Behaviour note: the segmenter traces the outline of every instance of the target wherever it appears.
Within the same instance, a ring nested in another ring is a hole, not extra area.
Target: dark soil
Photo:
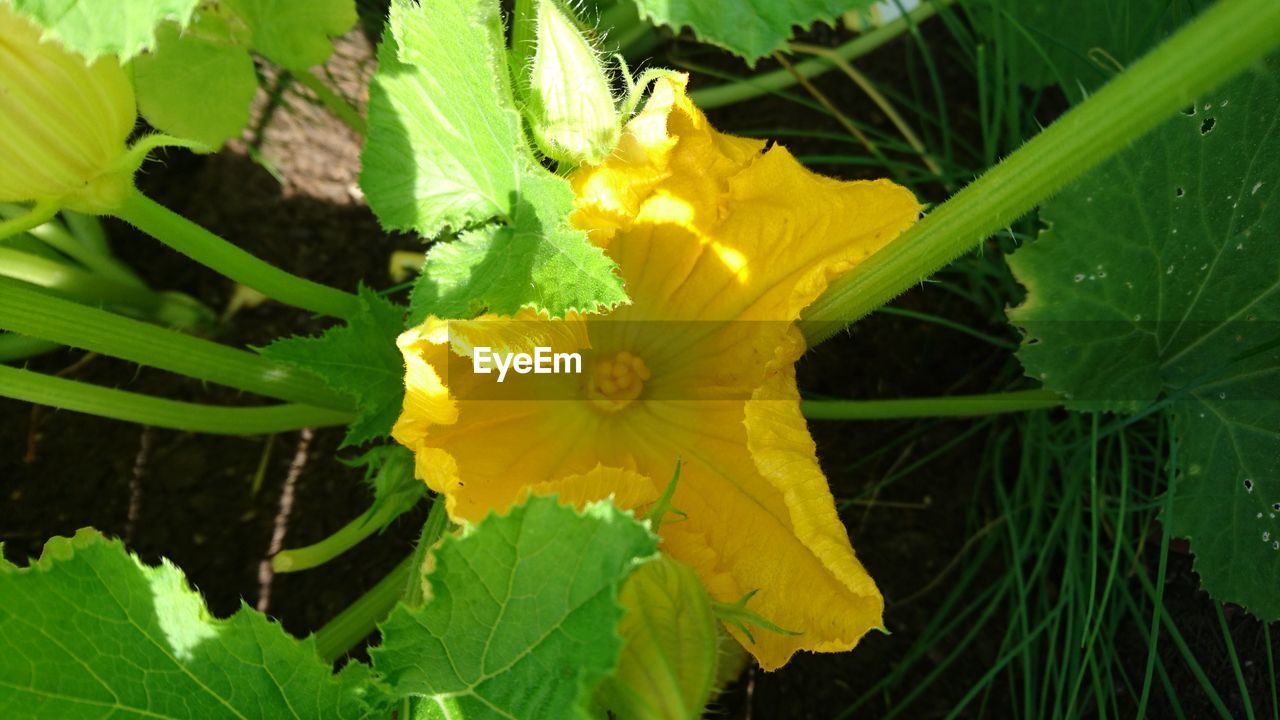
[[[260,563],[267,556],[286,479],[300,463],[284,543],[287,548],[315,542],[345,524],[370,501],[360,473],[333,460],[343,430],[317,430],[303,453],[301,432],[241,439],[154,429],[0,400],[0,533],[6,557],[19,562],[38,552],[47,538],[90,526],[123,538],[147,562],[166,556],[182,568],[220,616],[260,600]],[[139,180],[150,196],[269,261],[305,277],[344,288],[389,286],[388,257],[394,249],[419,249],[416,240],[383,233],[356,189],[359,141],[349,130],[288,89],[276,103],[264,97],[259,103],[260,129],[250,140],[283,181],[250,158],[243,141],[210,158],[173,151]],[[852,654],[799,656],[780,672],[767,674],[751,669],[719,699],[719,713],[732,718],[831,718],[895,666],[946,595],[945,585],[902,608],[892,602],[921,590],[950,562],[969,534],[961,511],[975,488],[974,469],[985,448],[978,434],[894,485],[880,500],[916,505],[857,507],[845,514],[859,555],[887,597],[889,637],[873,633]],[[800,365],[801,387],[808,392],[853,399],[988,392],[995,374],[1008,368],[1008,353],[954,331],[900,317],[876,314],[812,353]],[[272,578],[268,611],[297,635],[313,631],[358,597],[408,553],[424,518],[419,509],[349,554],[315,570]],[[916,425],[905,422],[813,423],[813,431],[836,497],[850,497],[904,465],[931,453],[971,426],[967,420],[939,424],[901,452],[889,453],[850,472],[845,468]],[[210,403],[251,402],[231,391],[106,358],[85,359],[81,351],[62,351],[32,363],[41,372],[68,371],[76,379],[160,396]],[[1210,600],[1200,591],[1186,555],[1174,554],[1165,596],[1193,650],[1233,709],[1239,700]],[[118,253],[156,287],[186,292],[220,310],[234,290],[228,281],[120,224],[108,226]],[[238,311],[222,328],[219,340],[236,346],[262,345],[281,335],[316,332],[325,325],[297,311],[270,303]],[[936,683],[910,715],[923,718],[945,715],[1001,651],[995,631]],[[797,117],[792,106],[764,100],[712,114],[724,129],[815,125],[816,113]],[[369,50],[362,37],[351,36],[330,65],[341,89],[360,103],[370,69]],[[984,332],[1014,339],[1006,325],[941,300],[941,292],[922,288],[900,299],[899,306],[948,315]],[[1258,624],[1234,612],[1230,618],[1248,674],[1263,688]],[[905,44],[897,43],[859,66],[878,80],[903,82]],[[1193,718],[1214,714],[1178,658],[1166,656]],[[840,108],[866,108],[845,82],[829,77],[818,84]],[[970,80],[955,70],[949,96],[965,98]],[[788,141],[798,153],[831,150],[819,141]],[[921,679],[947,651],[940,648],[914,672]],[[1134,642],[1127,662],[1142,663],[1146,647]],[[253,491],[254,478],[268,450],[260,489]],[[847,167],[830,167],[826,173],[852,177]]]

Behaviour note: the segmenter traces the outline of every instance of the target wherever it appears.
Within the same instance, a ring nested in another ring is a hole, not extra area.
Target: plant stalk
[[[884,400],[806,400],[801,402],[802,413],[810,420],[873,420],[936,417],[970,417],[1053,408],[1062,405],[1063,399],[1052,391],[1036,389],[981,395]]]
[[[290,74],[293,80],[313,93],[318,101],[333,115],[358,135],[364,137],[367,133],[366,121],[352,104],[340,95],[320,78],[305,71]]]
[[[237,282],[241,283],[283,303],[325,315],[343,318],[351,317],[357,312],[358,302],[355,295],[296,276],[267,263],[148,198],[133,188],[113,214],[181,253]]]
[[[175,401],[51,376],[23,369],[0,365],[0,396],[53,407],[162,428],[225,435],[255,435],[289,431],[303,428],[343,425],[353,420],[352,414],[299,404],[283,404],[260,407],[239,408]]]
[[[365,512],[331,535],[318,542],[308,546],[284,550],[272,557],[272,567],[278,573],[297,572],[317,567],[343,554],[388,524],[411,506],[385,501],[376,513]]]
[[[331,390],[317,377],[296,368],[269,360],[258,355],[48,295],[11,280],[0,279],[0,328],[54,343],[71,346],[278,399],[322,407],[341,412],[352,411],[353,401]]]
[[[799,325],[812,347],[921,281],[1125,147],[1196,98],[1240,72],[1280,44],[1280,4],[1274,0],[1224,0],[1209,7],[1201,15],[1057,121],[845,276],[837,280],[804,312]]]

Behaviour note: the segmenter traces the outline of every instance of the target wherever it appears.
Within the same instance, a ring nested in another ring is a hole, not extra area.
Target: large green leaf
[[[122,63],[155,45],[155,30],[165,21],[173,21],[182,26],[186,25],[200,0],[7,0],[18,13],[30,17],[46,29],[48,35],[56,39],[69,49],[79,52],[91,60],[103,55],[116,54]]]
[[[1038,88],[1057,83],[1070,95],[1086,94],[1114,76],[1195,14],[1207,0],[1127,0],[1123,2],[1098,2],[1094,0],[970,0],[966,4],[976,17],[979,30],[994,41],[996,49],[1015,82]]]
[[[403,329],[404,309],[363,286],[359,290],[360,312],[347,320],[346,324],[333,327],[317,337],[288,337],[256,350],[266,357],[305,369],[319,376],[333,389],[351,396],[356,400],[358,416],[349,429],[342,446],[358,445],[375,438],[388,435],[400,412],[403,398],[403,361],[395,340]]]
[[[740,56],[751,64],[777,50],[784,49],[791,37],[795,26],[808,27],[818,20],[832,24],[844,12],[869,7],[874,0],[635,0],[642,16],[656,24],[668,25],[676,30],[688,25],[700,40],[720,46]]]
[[[185,720],[200,718],[365,718],[378,697],[366,666],[353,662],[336,675],[315,653],[312,640],[298,641],[257,611],[244,607],[225,621],[211,617],[201,598],[189,587],[181,572],[168,562],[152,568],[126,552],[122,544],[86,528],[71,538],[53,538],[31,567],[20,568],[0,559],[0,690],[0,716],[10,720],[26,718],[171,718]]]
[[[1280,57],[1274,57],[1205,98],[1047,203],[1041,212],[1048,229],[1011,257],[1011,266],[1028,291],[1026,303],[1009,314],[1028,336],[1018,354],[1029,374],[1068,397],[1077,409],[1134,410],[1168,394],[1179,442],[1179,475],[1171,530],[1191,539],[1203,585],[1216,597],[1244,605],[1263,618],[1280,619],[1280,335],[1280,115]]]
[[[162,132],[198,141],[215,148],[241,132],[248,122],[251,102],[258,89],[257,78],[253,61],[246,49],[193,34],[184,35],[176,25],[169,24],[159,29],[156,49],[135,59],[132,66],[139,109],[150,124]]]
[[[252,34],[251,43],[254,49],[275,63],[290,70],[299,71],[324,63],[333,50],[330,38],[341,35],[353,27],[357,18],[355,0],[219,0],[248,26]]]
[[[384,227],[415,231],[428,238],[453,230],[462,233],[456,241],[439,241],[429,254],[414,300],[414,320],[429,314],[447,318],[469,317],[484,310],[508,314],[528,305],[560,317],[569,311],[593,312],[627,300],[613,262],[568,222],[574,197],[566,181],[545,170],[532,159],[513,103],[503,51],[502,24],[496,1],[443,0],[423,9],[404,0],[392,4],[389,27],[379,50],[380,66],[370,91],[369,134],[362,156],[361,186]]]
[[[504,516],[491,515],[460,537],[447,537],[429,558],[427,603],[419,607],[398,606],[381,626],[383,645],[370,651],[375,666],[396,694],[422,697],[426,717],[475,720],[487,718],[586,718],[594,687],[614,669],[623,642],[616,629],[623,612],[617,601],[620,586],[639,561],[654,554],[658,540],[642,525],[607,502],[596,504],[579,513],[548,498],[533,498]]]

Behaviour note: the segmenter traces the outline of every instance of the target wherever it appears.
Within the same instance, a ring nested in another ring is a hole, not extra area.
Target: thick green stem
[[[1248,67],[1280,43],[1280,3],[1273,0],[1225,0],[1214,5],[1087,100],[1076,107],[845,276],[836,281],[803,315],[800,326],[812,346],[894,298],[1027,212],[1048,197],[1137,139],[1193,100]]]
[[[449,525],[444,498],[436,496],[414,552],[364,595],[315,633],[316,649],[321,658],[331,662],[337,659],[374,631],[378,622],[384,619],[401,599],[412,607],[422,603],[421,581],[418,569],[422,567],[426,552],[438,541]]]
[[[55,377],[17,368],[0,365],[0,395],[23,401],[120,420],[169,429],[227,435],[254,435],[288,431],[309,427],[345,425],[353,419],[353,414],[298,404],[285,404],[261,407],[238,408],[174,401]]]
[[[291,74],[290,77],[300,85],[311,91],[326,109],[356,133],[362,137],[366,135],[366,122],[355,107],[331,88],[320,78],[306,71]]]
[[[792,65],[794,72],[785,68],[760,75],[708,88],[695,89],[689,95],[697,106],[706,109],[738,103],[781,90],[796,84],[800,78],[808,79],[820,75],[836,68],[836,64],[827,57],[817,57]],[[866,55],[902,34],[914,23],[922,22],[936,14],[938,5],[947,5],[954,0],[938,0],[921,4],[908,15],[897,19],[831,50],[831,57],[837,57],[847,62]]]
[[[40,339],[83,349],[274,398],[323,407],[343,412],[352,411],[352,400],[330,390],[320,379],[296,368],[273,362],[255,354],[191,336],[48,295],[11,280],[0,279],[0,328]]]
[[[408,557],[397,565],[390,573],[352,604],[332,619],[313,635],[317,654],[327,662],[334,662],[372,632],[378,623],[388,615],[402,596],[411,567],[413,557]]]
[[[114,215],[196,261],[236,281],[284,303],[326,315],[344,318],[354,315],[359,307],[356,296],[291,274],[259,259],[194,223],[151,200],[135,189],[128,194],[121,206],[112,211]]]
[[[854,401],[850,400],[807,400],[801,402],[802,413],[810,420],[869,420],[938,417],[969,417],[1052,408],[1062,405],[1063,399],[1055,393],[1047,390],[1038,389],[994,394],[908,399]]]
[[[408,509],[404,504],[384,502],[376,513],[365,512],[333,534],[318,542],[308,546],[281,551],[272,557],[272,565],[275,572],[284,573],[302,571],[316,567],[336,558],[378,531]]]

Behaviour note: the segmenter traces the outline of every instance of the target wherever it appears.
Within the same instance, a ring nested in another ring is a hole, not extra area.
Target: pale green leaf
[[[796,27],[807,28],[820,20],[833,25],[843,12],[867,8],[874,0],[635,0],[641,16],[656,24],[666,25],[678,30],[688,25],[700,40],[720,46],[740,56],[751,64],[775,51],[784,50]]]
[[[250,105],[258,87],[254,63],[247,50],[233,45],[208,41],[193,33],[184,34],[176,25],[168,24],[158,30],[156,50],[135,58],[131,63],[139,109],[150,124],[162,132],[194,140],[215,148],[241,132],[248,122]]]
[[[416,231],[429,238],[450,227],[458,231],[469,225],[508,215],[516,200],[523,142],[518,119],[505,78],[506,68],[498,55],[503,30],[496,2],[449,0],[433,3],[429,11],[404,0],[393,1],[388,28],[379,49],[379,69],[370,88],[368,138],[363,151],[360,184],[374,212],[387,229]]]
[[[431,553],[427,600],[423,607],[398,606],[381,626],[383,644],[370,651],[375,666],[396,694],[423,697],[422,717],[482,719],[491,718],[586,718],[595,686],[615,668],[622,642],[616,628],[623,611],[617,601],[620,586],[641,559],[654,554],[658,540],[642,525],[607,502],[590,506],[581,514],[548,498],[534,498],[503,516],[491,515],[459,537],[448,537]]]
[[[568,225],[564,218],[573,208],[573,193],[565,181],[538,168],[531,168],[522,183],[522,192],[508,225],[491,225],[466,232],[454,242],[438,242],[431,248],[412,295],[410,321],[417,324],[428,314],[448,318],[465,318],[486,311],[510,316],[527,304],[561,317],[570,310],[589,312],[628,301],[612,260],[599,248],[590,243],[585,233]]]
[[[102,55],[116,55],[122,63],[155,45],[155,30],[168,20],[185,27],[200,0],[7,0],[16,11],[33,19],[47,31],[47,36],[57,39],[60,43],[92,60]]]
[[[305,369],[320,377],[333,389],[356,398],[358,416],[349,428],[342,446],[358,445],[389,433],[400,412],[403,396],[403,361],[395,341],[403,328],[403,308],[362,286],[359,290],[360,312],[319,336],[284,338],[257,350],[266,357]]]
[[[1068,397],[1077,409],[1135,410],[1167,395],[1179,442],[1180,475],[1173,510],[1172,531],[1190,539],[1203,586],[1218,599],[1239,603],[1267,620],[1280,618],[1280,369],[1280,127],[1275,110],[1280,104],[1280,57],[1275,57],[1211,94],[1070,187],[1041,210],[1048,229],[1011,257],[1011,266],[1028,291],[1026,303],[1009,314],[1028,336],[1018,354],[1029,374]]]
[[[430,314],[445,318],[470,317],[482,311],[509,314],[529,305],[559,317],[570,311],[593,312],[627,301],[614,263],[568,222],[574,199],[568,183],[533,162],[514,107],[502,52],[502,26],[496,3],[444,0],[426,9],[398,0],[392,6],[389,29],[379,50],[380,66],[371,89],[368,138],[362,157],[361,187],[384,226],[436,238],[451,229],[462,234],[452,241],[442,238],[431,248],[413,298],[413,321]]]
[[[357,19],[355,0],[219,0],[250,28],[252,48],[277,64],[293,71],[302,71],[325,62],[333,50],[331,38],[342,35],[353,27]]]
[[[350,662],[337,676],[316,654],[311,640],[298,641],[257,611],[244,607],[225,621],[213,617],[179,570],[166,561],[152,568],[126,552],[120,541],[105,539],[94,530],[82,530],[73,537],[50,539],[38,561],[23,569],[0,559],[0,692],[0,716],[10,720],[57,718],[93,719],[166,718],[189,720],[196,718],[365,718],[381,701],[365,665]]]

